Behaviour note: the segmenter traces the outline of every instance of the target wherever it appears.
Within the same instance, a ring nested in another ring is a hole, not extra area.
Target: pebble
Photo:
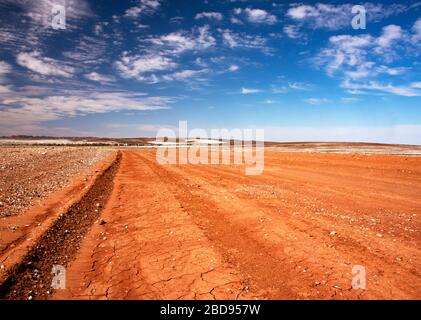
[[[0,217],[5,217],[19,214],[26,208],[30,207],[36,203],[33,199],[40,199],[44,198],[51,193],[60,189],[68,185],[71,179],[100,161],[110,154],[110,150],[99,149],[63,147],[41,149],[40,147],[8,148],[0,148],[1,166],[5,170],[0,171],[0,194],[1,198],[0,205],[2,209],[0,212]],[[8,195],[4,197],[4,191]]]

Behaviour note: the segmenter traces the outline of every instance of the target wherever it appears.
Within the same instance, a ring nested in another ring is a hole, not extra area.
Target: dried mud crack
[[[12,267],[5,278],[4,282],[0,284],[0,299],[47,299],[53,292],[51,285],[53,277],[52,271],[53,265],[61,265],[66,267],[75,257],[79,249],[82,240],[93,224],[100,216],[102,211],[110,196],[113,186],[113,179],[120,165],[122,153],[118,152],[117,157],[106,170],[97,177],[94,183],[78,202],[74,203],[65,213],[60,214],[58,218],[53,224],[40,238],[19,263]]]

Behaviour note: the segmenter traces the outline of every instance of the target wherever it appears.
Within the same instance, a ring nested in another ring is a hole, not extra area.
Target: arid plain
[[[1,170],[0,242],[0,299],[420,299],[421,285],[420,265],[421,185],[421,159],[418,148],[392,146],[291,144],[266,146],[264,174],[248,177],[240,165],[160,165],[156,160],[156,149],[101,147],[0,147]],[[51,268],[56,264],[66,266],[66,288],[53,290]],[[366,269],[366,289],[352,288],[352,269],[356,264]]]

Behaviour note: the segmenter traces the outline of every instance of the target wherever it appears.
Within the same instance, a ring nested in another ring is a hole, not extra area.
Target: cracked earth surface
[[[421,299],[421,286],[420,265],[421,161],[420,157],[372,155],[309,154],[266,152],[265,171],[261,176],[244,176],[244,167],[196,165],[165,166],[157,164],[154,150],[124,150],[120,167],[114,179],[114,189],[101,217],[105,223],[95,223],[83,241],[79,252],[67,270],[67,289],[56,291],[53,298],[58,299],[368,299]],[[353,265],[364,265],[367,275],[367,290],[351,288]]]

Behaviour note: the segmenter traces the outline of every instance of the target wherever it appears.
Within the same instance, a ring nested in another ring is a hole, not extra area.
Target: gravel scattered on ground
[[[19,214],[25,209],[38,203],[51,193],[69,185],[73,177],[80,175],[89,168],[104,159],[114,151],[109,149],[96,148],[54,147],[40,147],[14,148],[4,147],[0,149],[0,217],[10,216]]]

